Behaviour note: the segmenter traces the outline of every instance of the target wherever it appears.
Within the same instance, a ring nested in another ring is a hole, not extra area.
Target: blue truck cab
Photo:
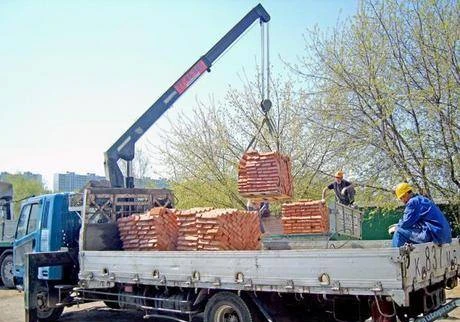
[[[78,249],[78,244],[79,232],[81,225],[80,213],[70,207],[70,199],[73,194],[69,193],[58,193],[38,196],[29,198],[22,203],[16,231],[13,249],[13,255],[14,267],[13,272],[15,285],[21,288],[24,278],[24,272],[25,254],[33,252],[44,252],[75,249]],[[63,270],[62,266],[51,266],[49,267],[40,267],[38,274],[38,279],[50,281],[53,280],[62,280]]]

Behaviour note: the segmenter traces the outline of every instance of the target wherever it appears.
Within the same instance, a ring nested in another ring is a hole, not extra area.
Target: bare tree
[[[458,108],[460,85],[460,70],[454,48],[455,41],[460,38],[460,18],[458,2],[446,0],[433,1],[417,0],[406,1],[388,0],[364,0],[357,14],[349,23],[342,23],[329,33],[322,33],[319,29],[310,30],[306,36],[307,56],[298,64],[289,65],[293,71],[306,80],[306,85],[314,103],[304,110],[305,118],[323,131],[338,135],[342,143],[342,152],[334,156],[338,163],[345,159],[362,181],[375,183],[387,187],[401,180],[409,180],[422,192],[433,197],[441,197],[451,200],[457,198],[460,187],[460,163],[459,159],[460,137],[460,115]]]
[[[273,151],[278,150],[292,158],[294,175],[297,188],[297,195],[301,197],[309,196],[313,193],[319,198],[319,188],[312,189],[318,182],[319,168],[329,160],[325,157],[329,152],[328,145],[320,144],[320,135],[306,127],[301,108],[307,104],[308,97],[296,90],[291,80],[272,79],[272,95],[273,107],[269,114],[272,126],[271,131],[268,126],[260,127],[264,116],[260,108],[260,84],[243,76],[242,81],[244,85],[241,90],[230,87],[223,102],[215,100],[212,96],[206,103],[199,101],[192,116],[183,115],[171,125],[164,138],[168,144],[158,153],[164,157],[163,163],[170,165],[174,176],[176,195],[179,191],[179,199],[189,206],[202,204],[232,207],[243,207],[245,202],[237,192],[237,168],[239,160],[248,147],[252,139],[256,137],[254,147],[260,151]],[[328,135],[324,140],[330,140]]]

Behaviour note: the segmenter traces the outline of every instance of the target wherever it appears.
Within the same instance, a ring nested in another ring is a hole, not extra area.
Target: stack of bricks
[[[123,250],[138,250],[139,246],[139,238],[137,232],[137,224],[141,215],[132,215],[130,216],[121,218],[117,221],[120,237],[123,243]]]
[[[178,231],[177,250],[182,251],[191,251],[198,250],[198,230],[196,226],[196,216],[197,214],[212,210],[214,208],[208,207],[203,207],[201,208],[194,208],[186,210],[180,210],[176,211],[176,213],[178,224]]]
[[[148,213],[140,215],[134,215],[127,217],[118,219],[118,227],[120,232],[120,236],[123,243],[123,249],[128,250],[175,250],[178,232],[177,218],[173,210],[162,207],[157,207],[151,209]]]
[[[293,192],[293,182],[291,174],[291,162],[289,157],[282,155],[278,152],[260,153],[254,151],[245,153],[239,163],[238,172],[238,191],[244,197],[252,199],[280,200],[291,199]]]
[[[260,249],[260,239],[261,233],[258,213],[254,211],[243,211],[235,209],[216,209],[197,214],[196,222],[196,226],[198,230],[198,250],[253,250]]]
[[[329,232],[329,215],[327,206],[319,200],[317,201],[302,200],[297,202],[282,205],[282,221],[284,234],[323,234]]]

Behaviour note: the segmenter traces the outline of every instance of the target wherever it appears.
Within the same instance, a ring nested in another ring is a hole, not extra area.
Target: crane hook
[[[268,97],[267,99],[263,99],[260,104],[261,108],[265,115],[266,114],[270,111],[270,110],[272,106],[272,102],[271,101]]]

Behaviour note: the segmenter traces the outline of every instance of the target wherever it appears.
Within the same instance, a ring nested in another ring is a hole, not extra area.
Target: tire
[[[13,255],[11,254],[7,254],[2,260],[0,267],[0,271],[1,279],[5,287],[10,288],[14,288],[13,271]]]
[[[50,309],[46,312],[43,312],[39,310],[37,310],[37,312],[38,320],[41,322],[54,322],[58,320],[62,314],[64,309],[63,307],[55,307],[53,308],[47,308]]]
[[[48,307],[48,288],[45,284],[38,287],[36,299],[37,315],[39,322],[53,322],[59,319],[65,307]]]
[[[207,303],[205,307],[204,316],[204,322],[253,322],[255,321],[251,312],[249,308],[243,300],[239,296],[234,293],[230,292],[219,292],[211,297]]]

